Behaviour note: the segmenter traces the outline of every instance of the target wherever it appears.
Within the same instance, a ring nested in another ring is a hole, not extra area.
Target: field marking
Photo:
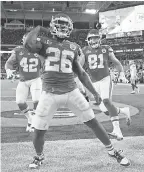
[[[16,101],[10,100],[1,100],[0,102],[9,102],[16,103]],[[27,100],[29,101],[25,101],[28,102],[34,102],[31,100]]]

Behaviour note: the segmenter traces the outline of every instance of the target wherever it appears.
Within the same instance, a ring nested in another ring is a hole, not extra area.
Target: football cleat
[[[34,132],[34,127],[32,127],[30,123],[28,123],[26,128],[26,132]]]
[[[135,94],[135,91],[132,91],[131,94]]]
[[[120,113],[127,115],[126,116],[126,124],[129,126],[131,123],[130,108],[128,107],[123,107],[125,108],[120,108]]]
[[[30,165],[29,163],[29,168],[32,169],[38,169],[43,163],[44,159],[44,155],[43,154],[39,156],[34,156],[34,158],[32,159],[34,159]]]
[[[109,156],[115,158],[120,165],[125,166],[130,166],[130,161],[124,156],[122,154],[123,151],[122,150],[116,151],[115,149],[114,154],[111,154],[109,151],[108,154]]]
[[[110,137],[111,138],[115,139],[119,141],[123,140],[123,136],[121,132],[111,132],[113,133],[108,133],[108,134]]]

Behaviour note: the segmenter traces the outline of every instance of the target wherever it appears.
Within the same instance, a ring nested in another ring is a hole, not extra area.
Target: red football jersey
[[[85,57],[85,62],[84,67],[90,76],[92,80],[92,82],[100,81],[101,80],[109,75],[110,75],[109,70],[109,52],[113,52],[113,49],[109,46],[106,45],[102,45],[96,49],[90,48],[92,47],[87,46],[83,48],[83,52]]]
[[[16,59],[15,60],[17,64],[20,76],[20,80],[23,81],[25,81],[33,79],[40,77],[40,72],[41,66],[40,55],[39,55],[36,53],[30,53],[27,49],[22,46],[18,46],[20,47],[16,47],[13,51],[15,54]]]
[[[42,73],[43,90],[57,94],[61,94],[69,92],[75,89],[76,87],[75,81],[74,80],[73,65],[73,61],[78,55],[79,48],[77,44],[67,41],[59,42],[55,39],[51,39],[47,38],[47,39],[41,41],[42,43],[42,48],[39,54],[43,56],[45,59],[43,65],[43,75]]]

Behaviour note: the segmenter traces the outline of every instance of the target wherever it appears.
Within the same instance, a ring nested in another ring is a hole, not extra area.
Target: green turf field
[[[113,140],[112,141],[116,147],[124,150],[126,155],[130,158],[132,163],[131,167],[126,168],[119,166],[119,164],[107,156],[106,152],[102,144],[96,139],[92,131],[83,124],[72,125],[52,126],[50,128],[46,135],[46,143],[45,152],[46,160],[43,166],[38,170],[33,171],[47,172],[96,172],[106,172],[104,171],[113,172],[122,172],[120,171],[129,172],[144,172],[144,104],[144,86],[142,85],[140,86],[141,90],[140,94],[130,95],[131,90],[130,86],[126,85],[117,85],[114,89],[113,101],[133,106],[139,109],[139,113],[133,116],[132,117],[132,124],[128,127],[125,123],[125,119],[121,119],[120,123],[123,134],[126,138],[120,142]],[[32,135],[25,132],[25,125],[20,125],[16,127],[15,124],[19,119],[23,119],[23,117],[13,116],[13,112],[17,111],[18,108],[14,102],[15,98],[15,93],[16,83],[12,83],[9,81],[2,81],[1,92],[1,103],[2,111],[1,115],[5,120],[13,122],[10,126],[6,126],[2,119],[1,141],[2,143],[2,172],[22,172],[31,171],[33,170],[28,170],[28,165],[31,161],[34,154],[34,151],[31,140],[32,140]],[[112,131],[112,124],[108,121],[104,121],[102,123],[108,133]],[[14,123],[12,119],[15,118]]]

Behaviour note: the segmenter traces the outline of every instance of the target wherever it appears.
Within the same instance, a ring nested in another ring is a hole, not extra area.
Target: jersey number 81
[[[89,68],[92,69],[100,68],[104,68],[104,63],[103,54],[95,55],[97,54],[90,54],[88,57]],[[99,62],[98,64],[98,60],[99,58]]]

